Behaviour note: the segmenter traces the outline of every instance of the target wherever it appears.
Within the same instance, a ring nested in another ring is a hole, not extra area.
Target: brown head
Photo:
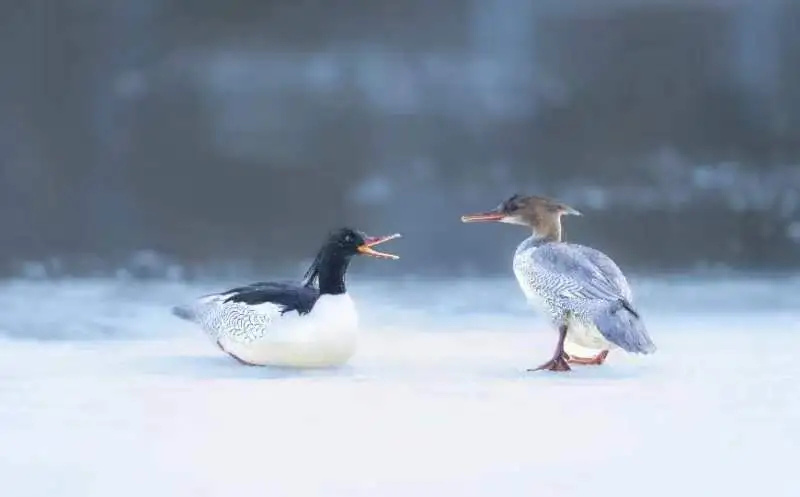
[[[561,215],[582,215],[579,211],[563,203],[545,197],[535,196],[524,196],[515,194],[492,210],[480,213],[462,216],[461,220],[465,223],[472,222],[500,222],[510,224],[515,224],[530,227],[538,237],[552,241],[561,241]]]

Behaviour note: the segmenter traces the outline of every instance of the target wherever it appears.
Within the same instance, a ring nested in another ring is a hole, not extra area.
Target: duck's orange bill
[[[381,252],[373,249],[372,247],[402,236],[398,233],[396,233],[391,235],[379,237],[370,237],[366,239],[364,244],[360,245],[357,250],[362,254],[379,258],[390,259],[394,260],[399,259],[399,256],[393,254]]]
[[[461,216],[461,221],[465,223],[474,222],[483,222],[498,221],[502,220],[506,216],[503,213],[495,211],[490,211],[486,212]]]

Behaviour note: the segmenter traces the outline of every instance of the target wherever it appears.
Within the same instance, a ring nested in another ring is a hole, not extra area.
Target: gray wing
[[[634,309],[630,300],[631,291],[619,268],[606,256],[598,251],[577,245],[551,244],[532,251],[533,266],[539,280],[548,282],[548,291],[553,299],[563,308],[577,313],[591,319],[605,338],[629,352],[648,353],[655,351],[655,347],[638,312]]]
[[[613,260],[603,253],[593,248],[581,245],[573,244],[572,247],[584,255],[595,267],[611,285],[619,291],[624,298],[630,302],[633,298],[631,289],[623,273]]]
[[[615,275],[615,270],[621,277],[621,272],[612,261],[601,253],[599,258],[596,254],[587,255],[585,249],[575,245],[559,244],[549,244],[532,251],[533,271],[538,273],[537,280],[547,282],[547,291],[556,299],[613,302],[628,299],[628,284]],[[593,260],[606,258],[600,266]],[[609,272],[609,262],[613,269]]]

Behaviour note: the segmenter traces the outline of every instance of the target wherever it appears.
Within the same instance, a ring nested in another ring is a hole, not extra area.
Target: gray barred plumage
[[[174,315],[198,324],[213,340],[218,340],[223,336],[229,340],[242,343],[249,343],[264,337],[269,327],[281,314],[281,307],[268,302],[254,306],[239,302],[226,301],[228,294],[211,295],[201,299],[192,305],[173,308]]]
[[[650,353],[656,349],[639,315],[633,307],[631,290],[623,274],[616,264],[603,253],[586,246],[544,240],[534,234],[519,245],[513,259],[513,269],[520,285],[528,298],[539,301],[548,313],[554,325],[558,326],[566,322],[569,317],[576,318],[586,324],[595,326],[607,340],[629,352]]]

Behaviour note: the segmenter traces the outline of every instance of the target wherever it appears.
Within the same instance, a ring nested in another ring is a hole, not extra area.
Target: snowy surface
[[[123,281],[7,282],[0,289],[0,481],[7,496],[527,496],[800,496],[796,468],[800,450],[800,366],[794,357],[800,348],[800,288],[797,279],[699,282],[686,279],[635,281],[635,287],[660,352],[647,358],[613,353],[605,366],[577,368],[570,374],[524,372],[549,357],[556,334],[526,308],[511,281],[499,280],[448,282],[388,282],[353,285],[353,293],[363,312],[364,332],[358,355],[343,369],[299,372],[245,367],[220,354],[197,330],[167,314],[169,304],[227,284],[132,283]]]

